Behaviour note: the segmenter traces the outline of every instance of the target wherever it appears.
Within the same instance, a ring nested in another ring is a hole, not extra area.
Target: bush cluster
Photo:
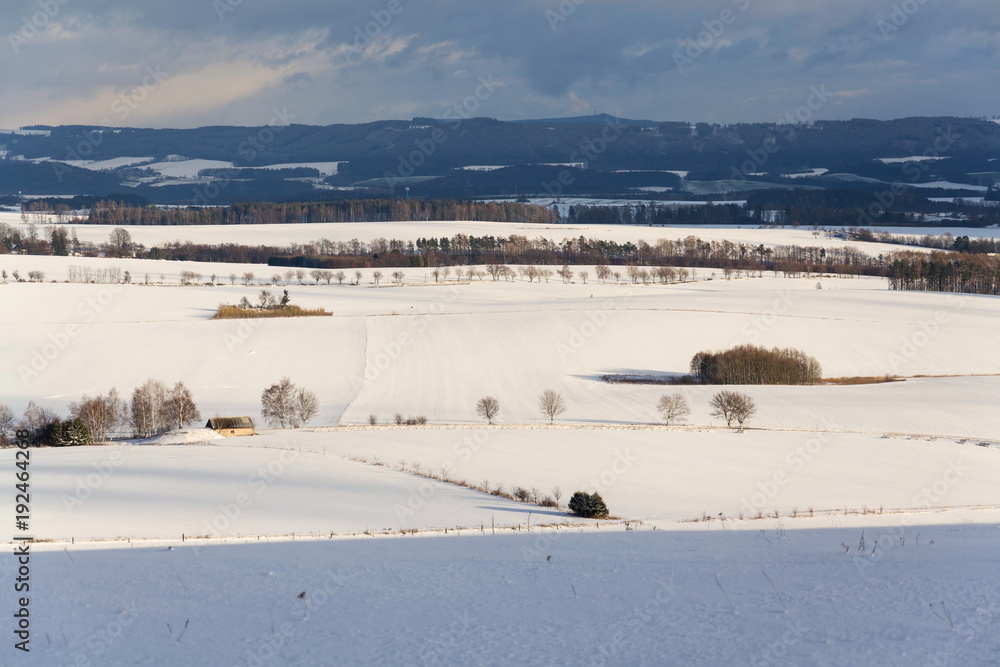
[[[691,359],[690,373],[705,384],[754,385],[798,385],[814,383],[822,379],[822,369],[817,360],[798,350],[787,348],[775,348],[769,349],[752,345],[743,345],[721,352],[700,352]]]

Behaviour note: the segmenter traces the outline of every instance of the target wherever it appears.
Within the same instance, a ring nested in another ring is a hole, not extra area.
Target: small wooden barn
[[[212,429],[221,435],[226,437],[235,436],[250,436],[255,434],[255,428],[254,423],[251,417],[218,417],[209,419],[205,427]]]

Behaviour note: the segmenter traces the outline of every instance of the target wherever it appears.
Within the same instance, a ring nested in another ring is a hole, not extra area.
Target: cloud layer
[[[458,103],[480,115],[511,119],[605,112],[633,118],[726,122],[775,120],[802,108],[814,87],[824,86],[830,97],[809,114],[814,118],[889,118],[919,115],[1000,115],[1000,16],[991,0],[715,0],[510,0],[501,4],[460,1],[378,0],[360,3],[341,0],[174,0],[169,3],[139,3],[116,0],[10,0],[0,24],[5,43],[0,45],[0,83],[6,103],[0,107],[0,128],[36,124],[105,124],[132,126],[262,125],[272,117],[274,108],[287,109],[299,123],[325,124],[420,116],[441,117]],[[495,82],[484,96],[480,78]]]

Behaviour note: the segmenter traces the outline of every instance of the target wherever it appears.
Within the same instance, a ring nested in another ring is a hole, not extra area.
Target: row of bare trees
[[[735,423],[741,428],[756,412],[756,405],[752,398],[742,392],[722,391],[714,395],[710,402],[711,416],[725,419],[729,428]],[[678,394],[662,395],[656,407],[667,425],[675,424],[684,420],[690,413],[690,408],[682,395]],[[553,390],[546,390],[538,396],[538,406],[543,415],[550,418],[550,423],[554,423],[554,418],[566,411],[566,403],[561,394]],[[491,424],[500,411],[500,401],[491,395],[480,399],[475,405],[477,414]]]

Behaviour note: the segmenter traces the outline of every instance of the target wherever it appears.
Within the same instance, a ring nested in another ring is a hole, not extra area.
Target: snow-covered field
[[[644,241],[652,245],[661,239],[677,240],[693,235],[707,241],[724,241],[770,246],[791,245],[830,248],[853,247],[872,254],[883,253],[895,246],[852,242],[807,228],[765,229],[716,225],[692,226],[594,225],[503,223],[460,221],[454,222],[429,221],[424,222],[352,223],[332,223],[220,226],[126,226],[135,242],[150,247],[176,242],[190,242],[207,244],[238,243],[253,245],[287,245],[293,243],[303,244],[325,238],[333,241],[370,240],[380,238],[413,241],[419,238],[451,237],[460,233],[472,236],[500,236],[521,235],[531,239],[544,238],[556,241],[583,236],[622,243]],[[114,226],[84,225],[67,225],[75,230],[80,241],[106,243]],[[0,212],[0,221],[13,225],[22,225],[20,213]],[[57,224],[54,218],[44,216],[36,218],[43,224]]]
[[[65,414],[69,403],[116,387],[125,396],[148,378],[187,383],[204,417],[258,415],[261,390],[285,375],[319,395],[320,411],[307,427],[226,440],[199,428],[153,440],[85,448],[34,450],[31,455],[32,531],[47,543],[32,544],[32,665],[198,664],[264,665],[391,664],[989,665],[1000,651],[1000,576],[997,571],[1000,463],[1000,299],[986,297],[888,291],[881,279],[723,279],[722,272],[700,269],[690,282],[670,285],[624,285],[590,281],[435,282],[426,269],[404,269],[404,284],[375,287],[367,268],[359,285],[280,285],[297,305],[333,311],[333,318],[211,322],[216,305],[255,297],[263,287],[229,283],[228,275],[284,273],[266,266],[0,255],[0,270],[44,270],[47,280],[65,280],[71,266],[118,267],[144,285],[0,283],[0,401],[20,413],[30,399]],[[709,387],[606,384],[601,374],[682,374],[694,353],[743,343],[796,347],[819,359],[826,376],[905,376],[902,382],[840,386],[739,388],[757,400],[759,413],[741,433],[709,415]],[[528,226],[475,223],[397,223],[381,225],[292,225],[268,228],[132,228],[137,241],[152,245],[161,230],[208,242],[286,243],[320,238],[410,238]],[[684,236],[675,229],[547,226],[531,237],[591,236],[622,241]],[[709,229],[691,233],[751,243],[835,243],[808,230]],[[560,510],[515,502],[415,473],[511,491],[518,486],[561,497]],[[565,513],[567,498],[576,490],[599,491],[618,521],[582,521]],[[692,412],[683,425],[660,427],[655,407],[660,394],[685,395]],[[535,403],[544,388],[562,392],[568,409],[550,426]],[[474,411],[475,400],[487,394],[501,400],[497,426],[486,426]],[[222,277],[222,286],[177,286],[182,270]],[[395,414],[427,416],[427,427],[390,426]],[[0,468],[13,488],[15,452],[2,450]],[[0,561],[0,581],[12,592],[15,560]],[[0,495],[0,516],[14,520],[14,492]],[[104,240],[109,230],[79,226],[81,239]],[[0,664],[16,664],[11,640],[0,649]],[[1,613],[13,618],[13,592],[0,597]]]

